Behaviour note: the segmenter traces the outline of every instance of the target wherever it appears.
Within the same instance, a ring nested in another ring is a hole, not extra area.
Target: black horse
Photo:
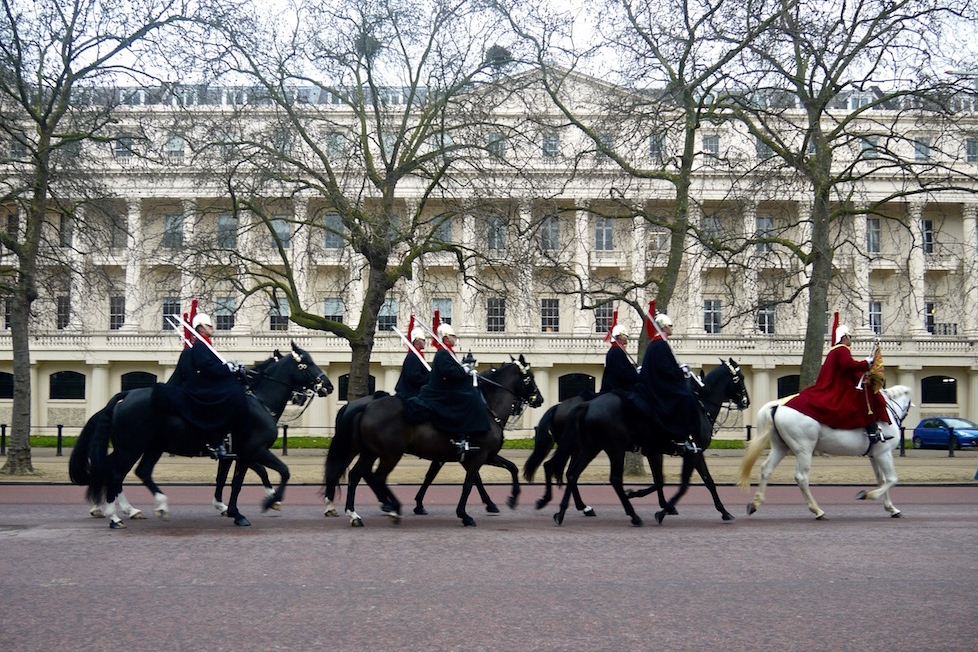
[[[152,470],[164,452],[190,457],[202,455],[202,435],[190,429],[180,415],[163,412],[152,403],[152,387],[117,393],[104,408],[90,418],[79,437],[69,462],[69,473],[74,483],[87,485],[86,497],[94,504],[106,502],[106,513],[113,528],[124,527],[114,510],[115,499],[122,489],[123,480],[138,459],[136,474],[156,497],[157,513],[167,513],[167,499],[152,478]],[[282,478],[273,495],[266,497],[262,508],[267,509],[282,500],[289,477],[288,467],[269,450],[278,435],[277,421],[295,392],[308,390],[325,397],[333,390],[333,385],[308,354],[293,342],[291,354],[262,363],[248,383],[249,426],[247,432],[236,437],[232,444],[238,459],[233,478],[227,514],[238,526],[250,524],[237,508],[238,495],[248,468],[257,464],[277,471]],[[114,451],[107,453],[110,440]]]
[[[412,454],[425,459],[442,462],[457,461],[458,456],[449,434],[438,431],[429,423],[409,424],[404,417],[403,402],[397,396],[375,396],[372,400],[347,407],[344,417],[345,426],[336,430],[327,455],[324,472],[324,492],[328,515],[333,512],[332,503],[339,481],[356,454],[360,457],[349,472],[346,512],[354,526],[363,526],[363,520],[354,509],[356,488],[361,479],[365,480],[380,500],[389,506],[391,517],[399,521],[401,504],[387,485],[387,477],[404,454]],[[508,419],[526,404],[537,407],[544,402],[529,366],[522,355],[518,359],[478,376],[490,415],[490,429],[485,433],[469,437],[470,444],[478,449],[467,453],[461,463],[467,471],[456,513],[465,526],[476,524],[464,509],[472,488],[479,478],[479,469],[502,448],[503,429]]]
[[[541,509],[549,503],[552,498],[552,488],[555,480],[559,487],[563,482],[563,474],[572,452],[571,442],[564,437],[567,420],[575,408],[582,403],[595,397],[593,393],[589,396],[579,395],[564,400],[548,409],[541,418],[534,430],[534,448],[524,464],[523,475],[526,482],[532,482],[536,472],[542,463],[544,471],[545,487],[544,495],[534,503],[537,509]],[[586,516],[596,516],[595,510],[584,503],[580,495],[579,489],[575,487],[572,493],[576,508]],[[550,458],[545,459],[556,443],[557,449]]]
[[[562,523],[581,473],[600,451],[606,451],[611,467],[609,480],[612,485],[633,525],[642,525],[642,520],[635,512],[623,487],[624,456],[626,451],[638,448],[649,458],[655,478],[653,486],[641,492],[632,492],[632,495],[645,495],[662,487],[661,454],[675,452],[676,445],[663,436],[648,431],[648,427],[634,411],[625,407],[623,398],[615,393],[607,393],[576,407],[568,419],[568,438],[575,446],[567,476],[567,484],[564,495],[554,519],[558,525]],[[714,424],[723,403],[731,401],[741,410],[746,409],[750,402],[742,371],[731,358],[707,374],[699,394],[707,419]],[[677,493],[655,517],[659,524],[687,491],[693,468],[697,468],[714,497],[714,502],[726,521],[728,513],[720,501],[703,456],[702,452],[684,456],[681,486]],[[705,450],[712,440],[712,431],[693,438],[696,445]],[[658,455],[658,466],[652,461]]]

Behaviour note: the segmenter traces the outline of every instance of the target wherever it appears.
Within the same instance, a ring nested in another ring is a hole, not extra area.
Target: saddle
[[[414,397],[410,397],[406,399],[402,399],[404,417],[408,424],[413,425],[417,425],[427,422],[431,420],[432,413],[430,409],[426,404]]]

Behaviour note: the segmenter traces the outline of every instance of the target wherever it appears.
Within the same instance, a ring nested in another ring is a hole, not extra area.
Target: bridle
[[[742,385],[744,379],[739,367],[732,365],[727,361],[721,360],[722,364],[729,372],[731,377],[730,382],[736,386],[739,386],[738,399],[727,398],[726,392],[723,399],[717,401],[711,400],[706,397],[700,397],[701,403],[712,405],[717,408],[717,418],[713,424],[713,428],[714,434],[724,427],[726,423],[730,418],[734,411],[741,411],[749,407],[749,398],[746,398],[746,385]],[[726,412],[721,421],[720,416],[720,412]]]
[[[535,393],[539,397],[539,389],[530,389],[534,381],[531,373],[529,364],[525,365],[514,359],[512,363],[520,371],[523,390],[520,394],[488,377],[481,374],[477,376],[479,383],[486,383],[502,390],[514,397],[516,401],[512,403],[509,416],[519,418],[529,404],[533,402]],[[502,426],[503,420],[490,407],[489,411],[496,423]]]
[[[281,421],[281,416],[284,411],[284,407],[276,414],[253,390],[256,385],[265,380],[287,387],[291,392],[290,403],[303,407],[298,413],[284,421],[291,422],[300,418],[311,404],[313,399],[326,387],[327,377],[316,365],[306,362],[303,357],[293,350],[290,355],[302,377],[301,390],[293,390],[294,383],[280,379],[270,374],[267,368],[257,372],[258,378],[255,382],[249,384],[245,394],[252,396],[262,404],[272,417]],[[285,360],[287,356],[283,356],[273,364],[277,365]]]

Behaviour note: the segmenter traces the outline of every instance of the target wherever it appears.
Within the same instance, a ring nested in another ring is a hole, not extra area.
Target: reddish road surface
[[[561,528],[552,523],[553,508],[533,509],[540,487],[525,487],[518,509],[491,516],[470,500],[477,528],[462,528],[453,512],[459,486],[437,486],[429,492],[427,518],[407,514],[399,526],[388,522],[365,490],[358,495],[367,527],[353,530],[345,517],[324,519],[316,486],[290,487],[283,513],[260,514],[260,489],[247,486],[241,503],[253,526],[239,529],[210,508],[210,487],[169,486],[171,520],[133,521],[117,532],[87,515],[81,488],[59,485],[0,485],[0,649],[4,651],[175,650],[235,651],[378,650],[733,650],[974,651],[978,645],[978,487],[898,486],[892,496],[906,518],[890,519],[878,503],[854,502],[855,487],[819,486],[813,492],[830,519],[819,523],[810,516],[796,487],[773,487],[759,513],[746,518],[747,493],[723,486],[720,494],[737,521],[722,523],[703,487],[694,487],[680,506],[680,514],[656,526],[652,500],[636,501],[646,527],[632,527],[608,487],[582,487],[599,517],[585,518],[572,511]],[[132,487],[128,497],[148,512],[152,505],[144,489]],[[410,505],[416,487],[399,486],[394,491]],[[507,488],[493,485],[489,491],[502,506]]]

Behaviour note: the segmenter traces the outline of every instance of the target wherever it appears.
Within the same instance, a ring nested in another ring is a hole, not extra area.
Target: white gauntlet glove
[[[233,361],[229,361],[225,363],[227,368],[232,374],[236,374],[240,369],[240,365]]]

